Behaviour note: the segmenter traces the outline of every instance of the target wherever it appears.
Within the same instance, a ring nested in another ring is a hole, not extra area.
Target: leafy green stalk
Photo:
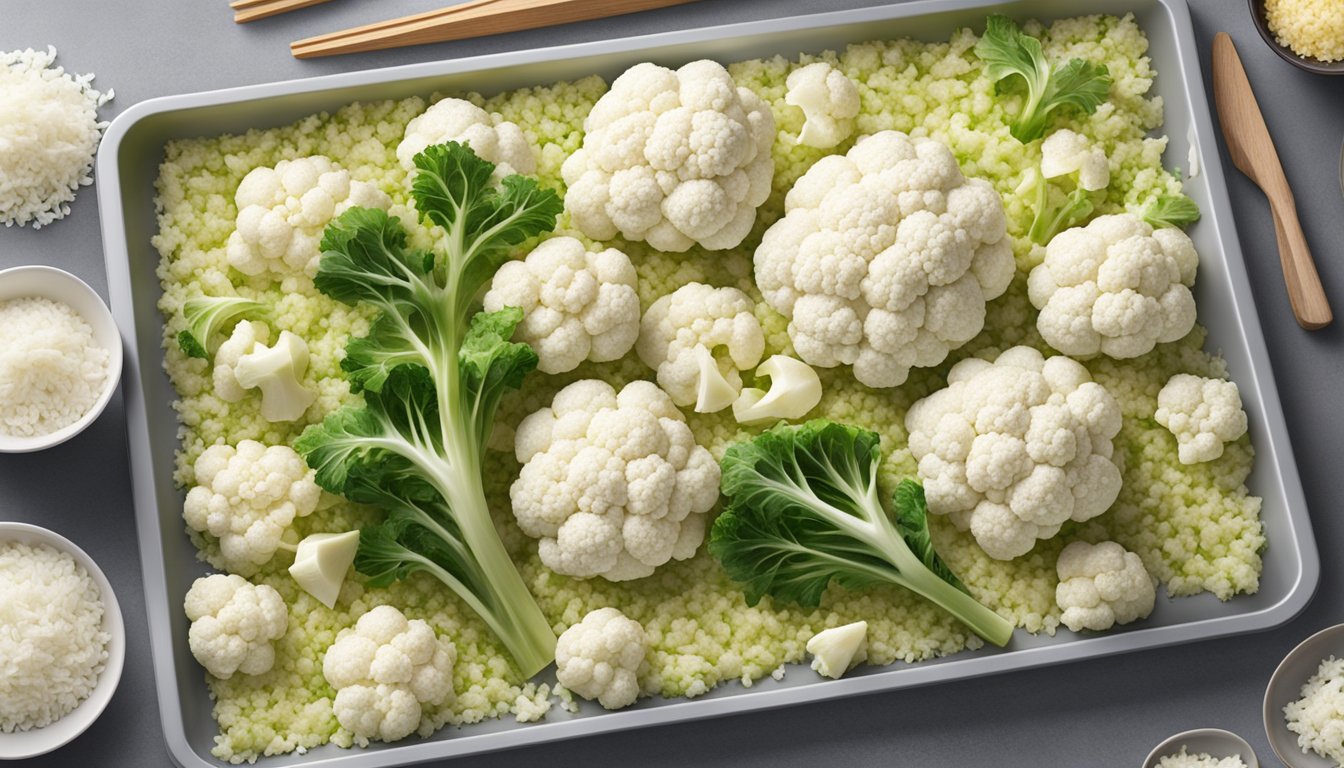
[[[975,47],[976,54],[985,62],[987,75],[997,83],[1015,75],[1022,77],[1027,89],[1027,98],[1021,111],[1009,127],[1012,135],[1024,144],[1044,135],[1050,113],[1061,106],[1072,106],[1090,115],[1108,96],[1111,79],[1106,67],[1076,58],[1052,69],[1043,52],[1040,41],[1021,32],[1015,22],[1005,16],[996,14],[988,18],[986,31]]]
[[[239,297],[219,297],[201,296],[188,299],[183,306],[183,315],[188,327],[179,332],[177,339],[181,350],[190,357],[210,359],[218,345],[214,340],[217,335],[221,335],[235,322],[245,317],[261,317],[267,314],[267,307],[259,302]]]
[[[730,577],[743,584],[748,603],[754,605],[765,595],[811,607],[817,606],[831,581],[854,591],[882,582],[900,585],[942,607],[990,643],[1003,647],[1011,637],[1014,625],[975,600],[932,548],[923,491],[913,480],[904,480],[893,495],[894,519],[884,509],[878,495],[876,475],[881,456],[877,433],[825,420],[814,420],[799,426],[781,424],[752,440],[730,446],[723,460],[722,490],[729,502],[712,527],[709,551],[720,561]]]
[[[1182,193],[1174,195],[1161,195],[1152,201],[1146,208],[1143,214],[1143,219],[1155,228],[1170,227],[1183,228],[1193,223],[1199,219],[1201,214],[1197,204],[1190,198]]]
[[[1071,191],[1066,192],[1044,176],[1038,168],[1031,172],[1031,179],[1022,191],[1029,192],[1034,185],[1035,194],[1034,217],[1028,232],[1029,237],[1035,244],[1046,245],[1061,231],[1082,223],[1091,215],[1095,208],[1094,199],[1096,195],[1075,184]]]

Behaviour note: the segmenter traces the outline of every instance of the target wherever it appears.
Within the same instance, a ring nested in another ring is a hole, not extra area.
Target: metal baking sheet
[[[394,99],[440,91],[474,90],[485,93],[596,74],[611,79],[629,66],[648,59],[671,67],[704,56],[721,62],[838,49],[852,42],[903,37],[945,41],[958,26],[980,26],[989,12],[1048,19],[1077,15],[1078,4],[1069,0],[1025,0],[1000,4],[979,0],[926,1],[399,67],[149,100],[124,111],[107,130],[98,159],[97,176],[111,305],[126,342],[127,362],[123,376],[133,488],[157,688],[166,740],[175,762],[190,767],[220,764],[209,755],[216,729],[202,672],[187,649],[187,622],[179,605],[193,578],[205,572],[183,530],[180,513],[183,494],[172,482],[177,423],[170,404],[176,396],[162,369],[160,287],[156,277],[154,182],[165,141],[284,125],[309,114],[361,100]],[[1306,606],[1319,582],[1318,555],[1274,379],[1237,239],[1185,0],[1099,0],[1088,4],[1090,13],[1134,13],[1149,38],[1157,91],[1164,98],[1170,162],[1183,165],[1193,142],[1201,173],[1186,185],[1205,215],[1190,231],[1201,256],[1195,291],[1209,349],[1220,350],[1241,390],[1257,452],[1249,488],[1264,499],[1262,517],[1268,542],[1260,591],[1223,603],[1208,595],[1160,602],[1152,617],[1140,627],[1086,638],[1063,631],[1053,638],[1017,633],[1008,648],[966,652],[923,663],[860,668],[841,681],[823,681],[804,666],[794,666],[782,682],[767,678],[748,688],[731,682],[696,700],[645,699],[629,709],[609,713],[587,704],[576,715],[555,708],[542,723],[519,725],[510,718],[462,728],[445,728],[432,738],[346,751],[332,746],[263,760],[268,765],[378,766],[425,761],[614,731],[940,682],[1266,629],[1285,623]]]

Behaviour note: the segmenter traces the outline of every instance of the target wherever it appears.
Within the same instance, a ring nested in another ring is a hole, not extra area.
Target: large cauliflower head
[[[1105,541],[1095,545],[1080,540],[1066,546],[1059,555],[1057,562],[1058,585],[1056,591],[1056,601],[1062,611],[1061,621],[1071,630],[1076,632],[1086,629],[1103,632],[1116,624],[1124,624],[1149,616],[1155,605],[1155,584],[1138,555],[1111,541]]]
[[[670,559],[690,559],[704,538],[707,511],[718,501],[719,466],[707,449],[697,445],[690,429],[668,395],[651,382],[634,380],[618,392],[601,380],[581,380],[561,389],[550,406],[531,414],[520,423],[515,434],[515,455],[524,466],[510,490],[513,512],[522,531],[540,540],[539,553],[544,564],[558,573],[581,578],[601,576],[614,582],[646,577]]]
[[[1004,293],[1013,278],[1015,266],[1001,198],[987,181],[964,178],[950,150],[938,141],[886,131],[861,139],[845,156],[831,155],[818,161],[797,181],[785,199],[785,216],[770,227],[755,253],[755,279],[767,302],[790,320],[789,333],[798,354],[806,363],[821,367],[852,365],[855,379],[871,387],[893,387],[905,382],[910,368],[933,366],[978,334],[983,327],[986,302]]]
[[[1219,458],[1224,450],[1224,444],[1238,439],[1247,432],[1248,422],[1236,382],[1184,374],[1178,374],[1171,377],[1159,393],[1155,420],[1170,431],[1178,439],[1178,457],[1180,462],[1187,465],[1210,461]]]
[[[237,574],[250,575],[269,560],[280,546],[283,534],[296,518],[305,516],[315,511],[322,494],[315,481],[315,474],[292,448],[282,445],[266,446],[254,440],[243,440],[237,446],[213,445],[201,453],[194,465],[196,484],[187,494],[183,514],[186,523],[193,530],[218,538],[223,568]]]
[[[536,170],[536,158],[534,150],[519,126],[462,99],[448,97],[438,102],[408,123],[402,140],[395,151],[402,166],[408,170],[414,169],[414,157],[429,146],[453,141],[465,144],[479,157],[495,165],[492,181],[497,182],[507,176],[515,174],[532,175]]]
[[[217,678],[228,679],[236,672],[258,676],[271,670],[275,659],[274,641],[284,635],[288,627],[287,607],[277,591],[268,585],[254,585],[239,575],[214,574],[194,581],[184,600],[184,610],[191,623],[188,636],[190,650],[199,663]]]
[[[631,241],[644,241],[660,251],[683,252],[695,245],[714,251],[738,246],[751,230],[757,209],[769,196],[774,170],[771,148],[776,130],[770,108],[751,90],[737,87],[728,72],[718,63],[702,59],[672,70],[649,63],[638,64],[619,76],[586,117],[584,145],[566,160],[561,171],[568,188],[564,200],[575,226],[591,239],[608,240],[619,234]]]
[[[323,658],[323,674],[329,684],[337,690],[333,704],[333,711],[342,728],[350,732],[362,746],[370,740],[397,741],[420,728],[424,707],[440,707],[454,701],[453,669],[457,656],[455,645],[446,637],[441,637],[422,619],[409,620],[396,607],[381,605],[363,614],[353,627],[341,630]]]
[[[947,387],[915,403],[907,413],[906,425],[931,514],[947,514],[960,530],[969,529],[980,546],[989,556],[1006,561],[1029,552],[1037,540],[1053,537],[1065,521],[1084,521],[1105,512],[1118,496],[1122,475],[1113,458],[1113,438],[1121,427],[1121,410],[1116,400],[1079,363],[1061,355],[1046,360],[1038,350],[1020,345],[1004,352],[992,363],[974,357],[960,362],[950,370]]]
[[[484,299],[484,308],[491,313],[507,307],[521,307],[525,316],[514,337],[537,350],[540,371],[551,374],[571,371],[584,361],[605,362],[619,359],[627,353],[638,338],[640,311],[636,272],[628,256],[613,247],[596,253],[587,251],[581,241],[570,237],[557,237],[542,242],[521,261],[508,261],[498,270]]]
[[[1190,287],[1194,284],[1198,261],[1192,240],[1177,227],[1154,229],[1135,214],[1100,215],[1085,226],[1059,232],[1047,245],[1042,263],[1033,269],[1028,280],[1029,298],[1039,312],[1036,326],[1046,342],[1062,353],[1082,358],[1102,353],[1116,359],[1134,358],[1152,350],[1157,343],[1176,341],[1188,334],[1196,320],[1196,306]]]
[[[628,618],[616,608],[604,607],[590,612],[577,624],[571,626],[559,637],[556,648],[556,674],[559,684],[588,700],[597,699],[605,709],[620,709],[634,702],[640,692],[638,674],[645,659],[647,640],[644,630],[638,622]]]
[[[244,177],[235,194],[237,211],[236,226],[227,243],[226,253],[229,265],[249,276],[268,274],[283,277],[296,273],[315,276],[320,255],[319,246],[323,231],[330,221],[354,206],[388,209],[392,200],[373,184],[352,180],[348,171],[339,168],[327,157],[320,155],[280,161],[275,167],[256,167]]]

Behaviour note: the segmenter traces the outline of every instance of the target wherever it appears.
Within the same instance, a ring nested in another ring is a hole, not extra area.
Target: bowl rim
[[[126,646],[124,618],[111,583],[93,558],[77,545],[60,534],[37,525],[13,521],[0,522],[0,541],[13,540],[12,534],[16,533],[69,554],[81,565],[97,585],[104,608],[103,627],[109,636],[107,645],[108,657],[93,689],[71,712],[42,728],[17,733],[30,734],[47,732],[54,735],[50,741],[23,751],[7,752],[4,748],[5,741],[17,734],[0,733],[0,761],[31,758],[51,752],[71,742],[88,729],[101,715],[115,694],[123,672]],[[55,727],[66,722],[64,731]]]
[[[1294,765],[1294,760],[1300,760],[1302,756],[1299,752],[1285,756],[1279,749],[1273,732],[1276,725],[1283,725],[1286,729],[1286,723],[1281,709],[1273,704],[1271,697],[1277,686],[1283,685],[1283,674],[1288,664],[1304,654],[1312,646],[1329,636],[1340,635],[1344,641],[1344,622],[1325,627],[1313,633],[1295,645],[1276,666],[1266,684],[1262,704],[1262,713],[1267,740],[1272,750],[1284,765],[1290,766]],[[1306,680],[1305,678],[1294,685],[1294,690],[1299,690]],[[1317,657],[1317,667],[1325,657],[1318,654],[1312,654]]]
[[[1265,0],[1248,0],[1248,5],[1253,24],[1262,40],[1281,58],[1299,68],[1312,73],[1329,76],[1337,76],[1344,75],[1344,60],[1335,62],[1325,62],[1317,59],[1302,56],[1279,43],[1270,29],[1264,11]]]
[[[100,309],[95,317],[87,317],[77,312],[97,333],[97,328],[110,328],[117,342],[107,349],[109,356],[107,378],[98,398],[83,416],[74,422],[47,434],[34,436],[17,436],[0,433],[0,453],[24,453],[40,451],[63,443],[81,433],[100,416],[119,387],[124,357],[120,329],[105,300],[80,277],[56,267],[40,264],[22,265],[0,270],[0,283],[16,274],[32,272],[43,276],[38,278],[52,284],[64,280],[75,292],[82,292],[93,298]]]
[[[1237,733],[1221,728],[1206,727],[1186,730],[1171,735],[1155,745],[1143,762],[1144,768],[1155,766],[1160,758],[1173,754],[1183,743],[1195,737],[1212,737],[1226,740],[1236,745],[1247,754],[1252,755],[1252,762],[1247,768],[1258,768],[1259,760],[1249,742]]]

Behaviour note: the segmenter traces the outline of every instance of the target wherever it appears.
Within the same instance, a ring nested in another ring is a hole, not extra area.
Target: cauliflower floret
[[[659,386],[680,406],[695,406],[698,412],[718,411],[731,404],[742,389],[740,372],[756,366],[764,352],[764,334],[754,311],[754,302],[737,288],[717,288],[699,283],[690,283],[656,300],[644,314],[636,350],[641,360],[656,372]],[[701,393],[713,391],[708,385],[710,381],[723,387],[723,397],[714,397],[712,404]]]
[[[530,345],[538,353],[540,371],[551,374],[571,371],[584,361],[605,362],[619,359],[629,351],[639,335],[640,310],[636,272],[628,256],[613,247],[597,253],[586,251],[582,242],[572,237],[555,237],[540,244],[521,261],[508,261],[498,270],[484,299],[484,308],[492,313],[508,306],[522,308],[525,316],[514,337]]]
[[[397,147],[396,154],[402,166],[408,170],[414,169],[414,157],[430,145],[454,141],[467,145],[479,157],[496,165],[491,181],[497,183],[505,177],[514,174],[530,175],[536,173],[536,158],[534,150],[519,126],[503,119],[500,115],[488,113],[468,101],[456,98],[446,98],[436,103],[407,124],[403,139]]]
[[[1048,136],[1041,144],[1042,159],[1040,167],[1042,176],[1047,179],[1078,173],[1078,186],[1085,191],[1096,191],[1108,187],[1110,178],[1109,163],[1104,149],[1092,146],[1084,136],[1068,129],[1061,129]]]
[[[439,707],[454,700],[453,669],[457,656],[456,646],[447,638],[438,636],[423,619],[408,620],[396,607],[380,605],[363,614],[352,628],[343,629],[326,652],[323,662],[323,675],[336,692],[332,708],[341,727],[350,732],[360,746],[367,746],[370,740],[398,741],[421,727],[423,707]]]
[[[591,611],[580,622],[568,628],[559,638],[556,649],[556,677],[561,685],[588,700],[597,699],[604,708],[611,710],[623,708],[636,700],[640,691],[637,675],[645,661],[647,638],[641,624],[625,616],[616,608],[606,607]]]
[[[283,278],[299,272],[313,278],[321,255],[319,245],[323,231],[330,221],[354,206],[388,209],[391,199],[371,183],[351,180],[349,172],[336,166],[326,157],[318,155],[279,162],[276,166],[255,168],[244,177],[235,194],[237,213],[236,228],[229,238],[226,251],[229,265],[249,276],[268,274]]]
[[[258,344],[266,344],[269,340],[270,334],[268,326],[263,322],[242,320],[235,325],[230,337],[221,343],[215,355],[212,374],[214,392],[219,399],[231,403],[241,401],[246,394],[245,388],[239,383],[236,372],[239,361],[253,351]]]
[[[789,105],[801,108],[805,116],[805,122],[797,139],[798,144],[824,149],[832,148],[844,141],[853,132],[854,120],[860,110],[860,98],[858,88],[850,78],[827,62],[816,62],[797,69],[790,73],[786,82],[787,91],[785,101]]]
[[[322,493],[315,481],[315,474],[292,448],[282,445],[266,446],[254,440],[243,440],[237,446],[213,445],[201,453],[194,466],[197,485],[188,492],[182,515],[190,529],[218,537],[224,567],[235,574],[250,575],[269,560],[280,546],[283,534],[296,518],[306,516],[316,509]]]
[[[581,578],[601,576],[613,582],[643,578],[671,559],[684,560],[692,557],[705,536],[706,514],[717,502],[720,469],[708,450],[700,446],[669,396],[649,381],[632,381],[618,394],[611,385],[599,380],[580,380],[558,391],[551,405],[526,417],[516,429],[515,454],[523,468],[510,490],[513,512],[523,533],[538,539],[541,562],[558,573]]]
[[[982,331],[986,302],[1001,295],[1011,282],[1015,267],[1002,201],[987,181],[964,178],[951,151],[938,141],[886,131],[861,139],[845,156],[833,155],[816,162],[795,184],[785,199],[785,216],[768,229],[754,255],[756,281],[767,302],[791,321],[787,330],[801,360],[818,367],[852,365],[855,379],[870,387],[893,387],[905,382],[910,368],[933,366]]]
[[[275,661],[273,641],[283,636],[288,628],[287,607],[277,591],[268,585],[253,585],[241,576],[215,574],[194,580],[184,600],[184,610],[191,623],[188,636],[191,653],[208,672],[218,678],[229,679],[236,671],[248,675],[259,675],[270,671]]]
[[[562,174],[567,187],[565,204],[574,225],[592,240],[610,240],[619,234],[628,240],[645,242],[662,252],[683,252],[696,245],[712,251],[737,247],[750,232],[759,206],[769,197],[774,170],[771,148],[776,128],[770,108],[751,90],[737,87],[723,65],[702,59],[672,70],[649,63],[635,65],[618,77],[585,118],[583,146],[563,162]]]
[[[1071,630],[1076,632],[1086,629],[1101,631],[1109,629],[1116,624],[1124,624],[1149,616],[1155,604],[1155,583],[1146,570],[1139,556],[1110,540],[1095,545],[1082,541],[1074,541],[1063,549],[1057,560],[1058,585],[1056,591],[1056,600],[1062,611],[1061,621]]]
[[[1196,319],[1196,307],[1190,288],[1194,283],[1199,258],[1189,237],[1178,228],[1154,229],[1135,214],[1102,215],[1085,226],[1062,231],[1048,243],[1042,263],[1031,271],[1028,282],[1029,299],[1040,312],[1036,326],[1046,342],[1064,354],[1086,358],[1101,353],[1121,360],[1150,352],[1158,342],[1174,342],[1189,333]]]
[[[1086,521],[1106,511],[1118,496],[1122,477],[1113,455],[1112,440],[1122,426],[1119,403],[1079,363],[1061,355],[1046,360],[1038,350],[1019,345],[1004,352],[992,363],[974,357],[961,361],[949,371],[947,387],[913,404],[906,416],[909,444],[925,489],[929,513],[949,515],[959,530],[970,530],[980,547],[994,559],[1008,560],[1029,552],[1038,540],[1053,537],[1065,521]]]
[[[1178,439],[1178,456],[1181,463],[1188,465],[1215,460],[1223,454],[1225,443],[1237,440],[1247,431],[1248,423],[1236,382],[1207,378],[1186,374],[1177,374],[1171,377],[1159,393],[1155,420],[1170,431]]]

